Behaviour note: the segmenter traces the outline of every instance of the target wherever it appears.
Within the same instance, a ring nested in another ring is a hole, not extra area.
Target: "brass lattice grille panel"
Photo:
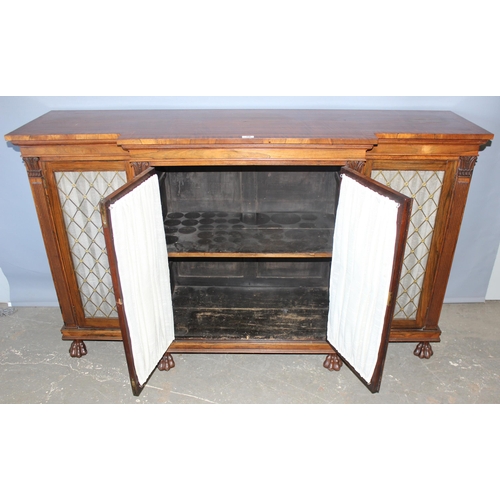
[[[400,282],[394,318],[399,319],[415,319],[417,312],[433,235],[438,206],[444,179],[444,171],[424,171],[406,170],[402,171],[384,170],[372,170],[372,178],[413,199],[412,213]]]
[[[65,224],[70,249],[85,316],[91,318],[98,318],[117,317],[116,306],[102,226],[99,204],[101,199],[114,191],[126,183],[126,173],[122,171],[86,171],[84,172],[55,172],[55,176]]]

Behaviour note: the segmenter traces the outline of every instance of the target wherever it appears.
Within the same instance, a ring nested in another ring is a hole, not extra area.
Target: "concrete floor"
[[[441,342],[433,344],[434,356],[427,360],[421,360],[413,355],[414,344],[390,343],[381,388],[378,394],[372,395],[346,366],[339,372],[330,372],[322,367],[324,355],[235,355],[207,354],[174,355],[176,367],[168,372],[155,371],[139,397],[132,396],[122,342],[86,342],[89,354],[79,359],[71,358],[68,353],[70,343],[60,339],[61,316],[58,308],[19,308],[14,314],[0,317],[0,367],[1,373],[0,404],[49,403],[53,404],[98,403],[104,404],[125,403],[286,403],[309,404],[350,403],[434,403],[500,403],[500,300],[478,304],[445,304],[440,323],[443,332]]]

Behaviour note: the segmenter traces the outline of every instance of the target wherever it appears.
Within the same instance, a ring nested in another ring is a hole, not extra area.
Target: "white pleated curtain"
[[[113,231],[114,243],[123,301],[129,332],[135,368],[139,384],[144,384],[171,343],[174,338],[174,323],[167,249],[162,217],[161,202],[157,175],[153,175],[125,196],[110,205],[110,211]]]
[[[394,258],[397,227],[398,203],[375,192],[344,174],[342,180],[336,220],[332,256],[332,266],[330,280],[330,306],[328,319],[327,338],[334,347],[368,383],[372,378],[378,357],[388,298]]]

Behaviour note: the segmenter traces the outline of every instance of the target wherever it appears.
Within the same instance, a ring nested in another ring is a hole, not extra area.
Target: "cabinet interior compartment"
[[[182,339],[258,340],[325,340],[329,299],[328,289],[336,207],[338,202],[340,179],[340,167],[287,167],[203,167],[186,169],[166,167],[158,169],[163,209],[164,225],[170,263],[176,339]]]

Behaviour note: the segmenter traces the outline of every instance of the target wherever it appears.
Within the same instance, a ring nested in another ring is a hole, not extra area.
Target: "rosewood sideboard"
[[[432,355],[431,343],[441,339],[438,323],[472,175],[480,151],[494,135],[451,112],[429,111],[291,110],[124,110],[120,111],[52,111],[6,135],[5,139],[20,148],[30,184],[63,318],[62,339],[71,341],[70,356],[87,355],[86,340],[123,340],[134,394],[138,394],[156,366],[165,371],[174,366],[173,353],[228,352],[253,353],[325,353],[324,367],[337,371],[345,362],[373,392],[379,390],[387,342],[414,342],[414,354],[425,359]],[[372,369],[365,377],[355,361],[373,321],[358,323],[379,307]],[[345,352],[336,346],[336,313],[346,331],[360,329]],[[379,273],[385,264],[383,253],[390,254],[391,266]],[[370,202],[372,192],[388,207]],[[146,339],[165,330],[167,339]],[[168,284],[155,284],[158,276]]]

